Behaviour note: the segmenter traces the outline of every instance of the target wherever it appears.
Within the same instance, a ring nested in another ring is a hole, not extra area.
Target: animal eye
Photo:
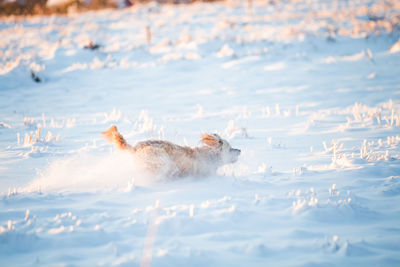
[[[221,140],[219,140],[219,144],[222,145],[223,143],[223,141]]]

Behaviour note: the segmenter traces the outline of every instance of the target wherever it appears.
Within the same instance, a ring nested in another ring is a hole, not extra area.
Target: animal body
[[[165,175],[169,177],[194,176],[203,176],[215,173],[218,167],[228,163],[232,163],[236,162],[241,152],[239,149],[232,148],[228,142],[216,134],[203,134],[201,138],[202,146],[193,148],[185,146],[181,146],[164,140],[150,140],[138,142],[135,146],[129,145],[124,138],[118,131],[116,126],[112,125],[108,130],[102,133],[106,140],[110,141],[117,149],[124,150],[131,152],[140,162],[144,163],[145,168],[153,173]]]

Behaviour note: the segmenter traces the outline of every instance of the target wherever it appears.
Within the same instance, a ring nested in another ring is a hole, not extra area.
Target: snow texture
[[[254,1],[161,5],[152,3],[119,10],[107,10],[62,16],[6,17],[0,23],[0,266],[394,266],[400,265],[400,63],[400,1],[349,0],[345,1]],[[143,173],[136,165],[129,153],[115,151],[99,133],[116,124],[130,145],[149,138],[168,140],[181,145],[197,146],[202,132],[216,132],[242,151],[238,163],[221,166],[214,176],[168,180]]]

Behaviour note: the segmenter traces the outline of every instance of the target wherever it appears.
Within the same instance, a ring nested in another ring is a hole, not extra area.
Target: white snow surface
[[[254,1],[161,5],[152,3],[121,10],[106,10],[81,14],[2,18],[0,26],[0,266],[400,266],[400,55],[399,40],[400,2],[360,0],[336,1]],[[223,166],[211,177],[170,180],[152,177],[138,170],[129,154],[115,151],[100,135],[114,123],[130,144],[150,138],[164,139],[182,145],[198,146],[201,132],[217,132],[242,152],[237,163]],[[83,49],[90,43],[99,45],[98,50]]]

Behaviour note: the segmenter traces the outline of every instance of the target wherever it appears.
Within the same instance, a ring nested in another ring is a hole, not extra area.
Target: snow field
[[[244,2],[229,2],[176,6],[149,4],[122,10],[108,10],[63,16],[16,18],[3,18],[0,25],[0,260],[6,266],[147,266],[307,266],[318,265],[353,266],[400,265],[399,236],[400,156],[399,32],[398,28],[400,1],[304,1]],[[129,155],[115,151],[99,134],[114,123],[130,144],[149,138],[165,139],[182,145],[197,146],[202,132],[217,132],[242,152],[238,163],[221,167],[215,175],[199,179],[191,177],[169,181],[144,174]],[[85,49],[90,43],[99,45],[98,49]]]

